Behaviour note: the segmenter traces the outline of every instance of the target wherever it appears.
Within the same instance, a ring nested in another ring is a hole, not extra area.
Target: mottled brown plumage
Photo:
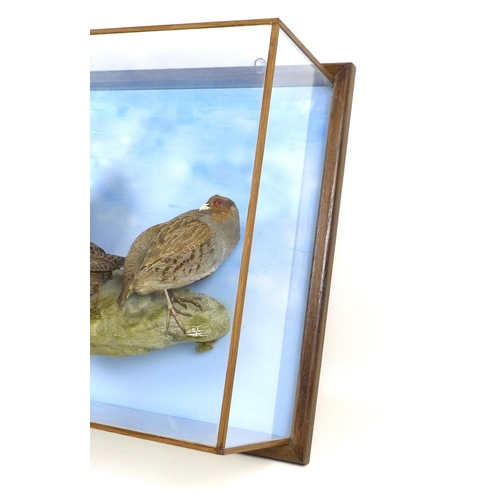
[[[228,256],[238,243],[240,236],[240,226],[238,209],[232,200],[215,194],[198,210],[192,210],[180,215],[169,221],[149,228],[139,235],[133,243],[125,260],[122,290],[117,300],[120,308],[132,293],[147,294],[163,290],[167,300],[167,330],[171,313],[184,333],[185,329],[176,314],[181,311],[174,309],[171,302],[173,297],[185,307],[175,295],[170,296],[169,290],[180,288],[202,279],[212,274]]]
[[[90,242],[90,295],[97,293],[100,289],[103,283],[112,277],[112,271],[118,269],[124,265],[124,258],[116,255],[108,254],[101,248],[92,242]]]

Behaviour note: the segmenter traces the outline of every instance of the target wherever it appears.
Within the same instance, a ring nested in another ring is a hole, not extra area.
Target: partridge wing
[[[166,223],[151,243],[143,262],[142,267],[153,266],[156,262],[168,259],[169,255],[179,255],[186,254],[200,247],[210,239],[213,234],[212,230],[207,224],[192,216],[182,215]]]
[[[101,248],[99,246],[92,242],[90,242],[90,256],[93,257],[93,256],[98,257],[104,257],[106,254],[106,252]]]
[[[112,271],[117,268],[115,263],[110,261],[105,257],[95,257],[90,256],[90,272],[105,272]]]
[[[116,269],[116,264],[108,259],[107,255],[103,249],[91,242],[90,245],[90,272],[107,272]]]

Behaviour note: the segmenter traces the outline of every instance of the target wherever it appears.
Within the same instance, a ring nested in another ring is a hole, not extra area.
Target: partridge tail
[[[132,287],[124,285],[121,292],[116,301],[119,308],[121,308],[123,304],[128,298],[131,295],[132,291]]]

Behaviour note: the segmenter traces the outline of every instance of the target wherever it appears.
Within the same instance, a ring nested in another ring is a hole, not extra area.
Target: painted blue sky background
[[[263,89],[250,89],[91,91],[91,239],[110,253],[126,255],[134,239],[146,228],[201,205],[216,193],[232,198],[240,209],[243,240]],[[282,374],[294,372],[298,358],[323,160],[324,142],[331,90],[327,87],[274,89],[262,176],[230,425],[258,427],[254,430],[286,434],[290,422],[286,418],[277,418],[269,401],[274,401],[277,407],[293,404],[293,386],[287,387]],[[142,356],[118,359],[95,357],[91,360],[91,391],[95,400],[207,421],[218,421],[229,341],[228,336],[217,343],[214,350],[204,355],[194,352],[193,346],[182,346]],[[216,273],[191,288],[212,295],[226,305],[232,316],[240,265],[242,241]],[[150,381],[176,379],[175,390]]]

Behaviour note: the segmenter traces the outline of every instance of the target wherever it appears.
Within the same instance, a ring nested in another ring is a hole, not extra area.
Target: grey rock
[[[230,320],[227,309],[220,303],[208,295],[195,292],[185,287],[174,291],[183,298],[194,298],[199,304],[202,310],[188,302],[185,309],[178,307],[190,315],[182,316],[187,335],[182,331],[172,317],[166,332],[166,319],[167,307],[164,293],[155,293],[144,295],[133,294],[119,309],[116,300],[122,288],[122,271],[114,271],[112,279],[104,283],[98,294],[91,296],[90,309],[90,355],[127,356],[146,353],[152,350],[162,349],[184,343],[196,343],[196,351],[203,352],[212,348],[215,341],[229,332]]]

